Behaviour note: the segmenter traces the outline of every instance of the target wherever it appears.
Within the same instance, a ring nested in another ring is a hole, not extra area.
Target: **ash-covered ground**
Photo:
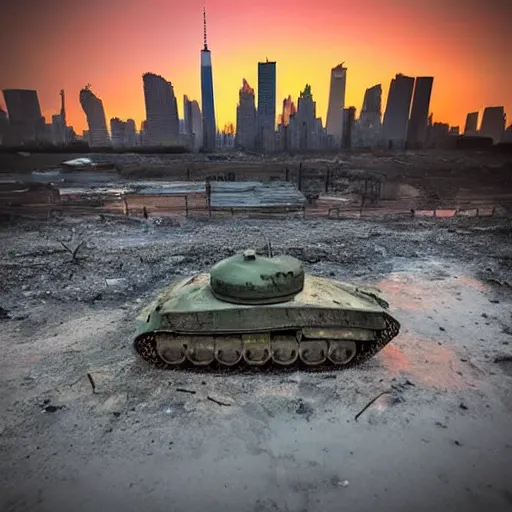
[[[512,224],[510,218],[353,221],[303,220],[180,220],[156,222],[125,219],[81,218],[45,222],[21,221],[0,225],[0,382],[0,511],[191,511],[202,510],[272,512],[399,510],[431,511],[512,510],[512,387]],[[363,367],[333,372],[233,372],[217,373],[156,370],[140,360],[132,351],[135,315],[159,288],[184,275],[203,270],[221,258],[250,246],[264,254],[269,238],[275,252],[301,257],[310,273],[373,285],[382,291],[403,327],[399,336]],[[357,418],[357,414],[383,390],[387,392]],[[95,393],[87,376],[92,375]]]

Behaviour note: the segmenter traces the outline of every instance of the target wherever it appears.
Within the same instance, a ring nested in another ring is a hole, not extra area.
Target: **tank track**
[[[161,358],[156,349],[156,333],[151,332],[140,335],[134,340],[134,348],[137,354],[143,359],[159,369],[177,369],[189,367],[197,369],[208,370],[221,367],[227,369],[244,366],[251,368],[271,367],[281,369],[295,369],[302,367],[311,370],[348,368],[363,363],[380,351],[394,338],[398,335],[400,328],[399,322],[386,313],[385,321],[387,326],[377,334],[377,339],[370,342],[355,342],[356,352],[349,362],[336,364],[325,358],[317,362],[311,361],[305,361],[304,353],[316,340],[305,340],[298,342],[298,356],[295,361],[284,364],[276,362],[269,356],[268,361],[264,363],[259,362],[253,363],[245,357],[240,357],[239,361],[228,364],[220,362],[215,356],[211,363],[196,364],[188,358],[184,359],[182,363],[176,364],[170,364]],[[326,346],[330,349],[336,341],[329,341],[325,340]],[[243,351],[247,351],[247,347],[243,347]]]

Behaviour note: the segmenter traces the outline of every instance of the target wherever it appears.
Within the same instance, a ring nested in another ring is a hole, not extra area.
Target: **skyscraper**
[[[239,91],[239,102],[237,106],[236,133],[236,138],[235,143],[237,147],[246,150],[253,150],[255,146],[257,130],[257,117],[255,103],[255,96],[254,89],[250,87],[247,81],[244,78],[242,87]]]
[[[120,119],[118,117],[110,119],[110,129],[111,133],[112,145],[115,148],[122,148],[124,145],[125,136],[126,128],[126,122],[124,122]]]
[[[492,137],[494,144],[495,144],[501,141],[505,130],[506,121],[506,117],[503,106],[494,106],[492,107],[486,107],[483,113],[482,121],[480,129],[480,135],[486,137]]]
[[[9,125],[9,121],[7,116],[7,112],[0,107],[0,145],[2,145],[4,137],[7,131]]]
[[[296,108],[291,96],[290,94],[288,97],[283,100],[283,107],[281,117],[281,125],[288,126],[290,122],[290,117],[296,113]]]
[[[341,141],[343,124],[342,119],[343,110],[345,105],[345,101],[346,79],[347,69],[342,61],[342,63],[331,69],[331,73],[329,99],[326,124],[327,135],[333,136],[337,147]]]
[[[433,81],[434,77],[417,77],[415,83],[414,92],[407,132],[407,139],[408,147],[415,148],[424,148],[426,144],[427,128],[428,118]]]
[[[126,124],[125,122],[124,139],[123,146],[127,148],[135,147],[140,145],[140,142],[138,138],[135,121],[132,119],[127,119]]]
[[[288,131],[288,146],[289,150],[293,151],[297,150],[302,151],[306,151],[320,149],[323,129],[321,119],[316,117],[316,102],[314,102],[310,84],[306,84],[304,90],[300,92],[296,114],[290,116],[290,128]]]
[[[204,41],[204,46],[201,52],[201,94],[203,122],[203,149],[206,151],[214,151],[216,143],[216,125],[213,80],[211,53],[208,48],[207,41],[206,10],[203,7]]]
[[[411,101],[414,85],[414,78],[406,76],[402,74],[398,74],[391,81],[383,123],[384,136],[387,146],[391,149],[404,149],[407,133],[407,128]]]
[[[352,106],[353,107],[344,108],[342,118],[343,125],[343,129],[342,148],[347,149],[351,149],[352,146],[353,130],[355,122],[356,108]]]
[[[187,135],[188,135],[190,143],[190,147],[195,151],[199,150],[201,147],[203,139],[202,135],[203,125],[200,108],[198,102],[195,100],[190,101],[186,95],[184,96],[184,107],[185,129]]]
[[[153,146],[165,146],[177,144],[179,135],[179,122],[177,104],[172,83],[161,76],[151,73],[145,73],[143,76],[143,82],[147,125],[146,126],[146,145]]]
[[[382,111],[381,107],[382,91],[382,86],[379,84],[366,89],[362,107],[357,126],[354,126],[354,134],[356,134],[356,144],[365,147],[373,147],[377,145],[381,136],[381,130],[382,126],[381,119]]]
[[[476,112],[472,112],[467,114],[465,126],[464,131],[464,135],[469,136],[476,136],[478,133],[478,115],[479,115],[478,111]]]
[[[102,101],[92,92],[89,85],[81,90],[79,95],[81,107],[86,115],[88,126],[88,138],[90,148],[101,147],[107,147],[111,145],[110,138],[107,129],[105,112]]]
[[[61,101],[61,106],[60,113],[52,116],[52,125],[51,129],[52,135],[52,140],[53,144],[58,145],[62,145],[66,144],[68,137],[66,122],[65,99],[65,93],[63,89],[60,91]]]
[[[276,99],[276,62],[269,62],[267,58],[266,62],[258,62],[258,103],[257,107],[258,141],[258,147],[264,151],[272,151],[275,146]]]
[[[37,93],[35,90],[11,89],[5,89],[3,93],[9,117],[9,128],[6,137],[10,145],[17,145],[42,141],[45,137],[45,120],[42,115]]]

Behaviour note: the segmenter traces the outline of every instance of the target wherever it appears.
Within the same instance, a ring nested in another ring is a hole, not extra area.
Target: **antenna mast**
[[[208,50],[207,41],[207,33],[206,14],[206,10],[204,6],[203,8],[203,14],[204,32],[204,50]]]

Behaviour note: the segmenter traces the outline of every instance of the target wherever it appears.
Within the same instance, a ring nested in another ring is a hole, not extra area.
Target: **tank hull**
[[[136,352],[146,360],[163,369],[190,365],[206,367],[216,365],[231,367],[242,364],[253,366],[274,365],[285,367],[300,365],[315,367],[330,365],[347,367],[367,359],[379,351],[398,334],[401,324],[386,311],[387,304],[376,291],[320,277],[305,275],[303,290],[290,300],[274,304],[244,305],[226,302],[213,294],[210,285],[210,274],[203,273],[182,281],[162,291],[153,302],[142,311],[138,318],[138,331],[134,344]]]

